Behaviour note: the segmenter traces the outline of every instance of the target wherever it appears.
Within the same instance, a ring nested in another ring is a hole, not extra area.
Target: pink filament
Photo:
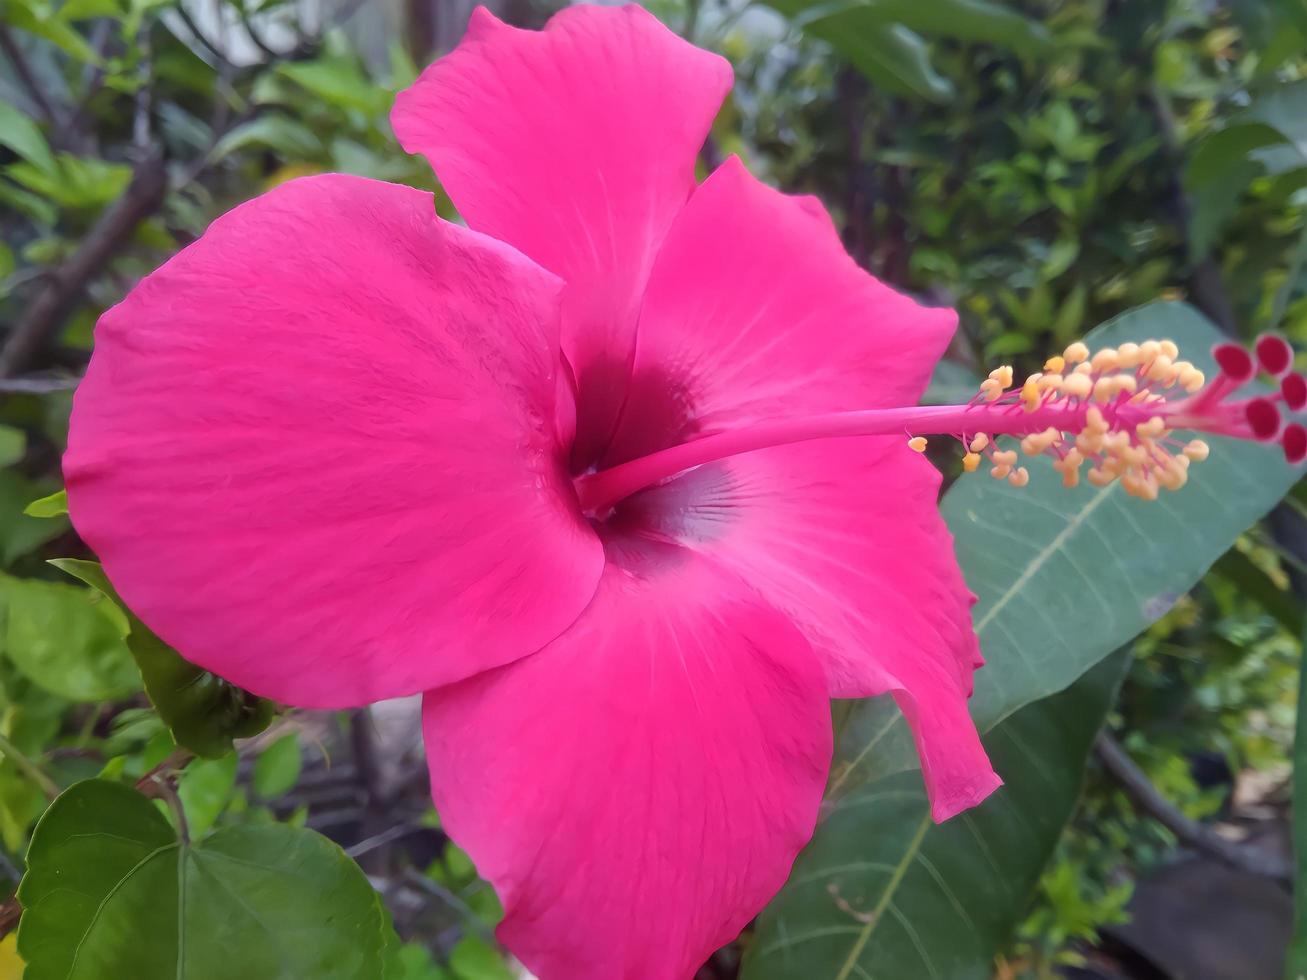
[[[692,467],[760,449],[823,438],[875,435],[916,435],[943,434],[962,437],[983,432],[993,437],[1002,435],[1023,436],[1053,428],[1067,433],[1083,430],[1088,405],[1084,403],[1058,400],[1045,402],[1031,413],[1009,403],[932,406],[848,411],[771,421],[707,435],[577,479],[576,486],[582,509],[590,514],[602,514],[627,496]],[[1123,404],[1100,407],[1105,417],[1115,425],[1129,429],[1159,412],[1158,405]]]

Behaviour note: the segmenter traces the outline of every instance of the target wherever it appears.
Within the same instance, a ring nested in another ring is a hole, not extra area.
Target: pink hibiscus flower
[[[1196,380],[1162,350],[1077,372],[1060,363],[1016,390],[1001,368],[972,405],[914,408],[956,324],[953,312],[923,308],[857,268],[819,203],[769,190],[732,158],[696,187],[695,159],[732,77],[726,62],[679,39],[640,8],[576,8],[559,13],[542,33],[515,30],[478,10],[463,43],[398,98],[392,120],[404,148],[426,156],[470,227],[438,220],[429,193],[334,174],[291,181],[228,213],[100,320],[93,360],[75,401],[65,468],[72,519],[131,608],[189,659],[257,693],[293,705],[336,709],[421,691],[434,799],[449,834],[467,850],[503,900],[502,941],[542,978],[683,978],[743,927],[780,885],[815,824],[832,748],[828,698],[893,693],[912,727],[937,821],[979,802],[998,785],[965,707],[979,656],[967,592],[936,506],[939,474],[905,443],[904,431],[954,433],[993,458],[996,475],[1026,479],[992,438],[1015,433],[1029,452],[1052,452],[1071,481],[1082,461],[1153,493],[1206,449],[1133,461],[1140,440],[1160,440],[1168,413],[1240,435],[1252,424],[1223,397],[1160,402],[1149,386]]]

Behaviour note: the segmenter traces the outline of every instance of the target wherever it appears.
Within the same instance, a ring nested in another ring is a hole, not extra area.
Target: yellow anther
[[[1207,459],[1209,455],[1210,449],[1207,443],[1201,440],[1196,439],[1191,441],[1183,448],[1184,455],[1194,462],[1201,462]]]
[[[981,461],[981,457],[978,453],[972,452],[968,452],[962,459],[963,470],[968,473],[975,472],[978,468]]]
[[[1163,487],[1171,491],[1177,491],[1186,484],[1188,476],[1187,472],[1183,467],[1168,465],[1163,467],[1158,467],[1156,471],[1158,483]]]
[[[1126,465],[1131,467],[1143,465],[1148,460],[1148,452],[1142,445],[1132,445],[1121,448],[1118,453],[1119,457]]]
[[[1081,399],[1089,397],[1093,388],[1093,381],[1089,375],[1076,373],[1064,379],[1062,390],[1066,396]]]
[[[1014,450],[997,451],[992,454],[992,458],[995,464],[1002,466],[1012,466],[1016,464],[1018,459],[1018,453]]]
[[[908,440],[908,447],[915,452],[920,453],[924,453],[927,447],[928,442],[925,437],[918,436]]]
[[[1117,393],[1118,389],[1116,382],[1118,378],[1112,377],[1099,378],[1094,384],[1092,393],[1095,401],[1101,404],[1105,404],[1110,401]]]
[[[1077,486],[1079,482],[1079,471],[1076,469],[1067,469],[1062,471],[1063,486],[1068,489]]]
[[[1029,482],[1030,476],[1028,470],[1024,467],[1019,467],[1008,476],[1008,482],[1015,487],[1025,487]]]
[[[1094,486],[1099,487],[1103,487],[1108,485],[1116,479],[1116,475],[1099,468],[1100,467],[1092,467],[1087,472],[1086,476],[1089,483]]]
[[[1039,406],[1041,401],[1039,387],[1040,374],[1034,374],[1027,378],[1021,390],[1020,396],[1026,412],[1034,412]]]
[[[1144,375],[1151,380],[1164,383],[1173,379],[1175,373],[1172,360],[1167,354],[1158,354],[1148,365]]]
[[[1004,479],[1008,477],[1011,472],[1011,467],[1006,465],[1001,466],[995,466],[990,471],[990,475],[996,479]]]
[[[1135,377],[1124,375],[1118,375],[1112,379],[1119,393],[1124,392],[1135,393],[1137,388],[1137,382]]]
[[[1180,371],[1178,382],[1185,391],[1192,394],[1202,389],[1205,383],[1205,375],[1201,370],[1190,365]]]
[[[1075,446],[1080,452],[1086,455],[1096,455],[1102,451],[1104,437],[1102,433],[1091,431],[1085,431],[1076,436]]]
[[[1146,365],[1161,353],[1161,347],[1159,342],[1152,340],[1143,342],[1139,347],[1140,362]]]
[[[1064,358],[1067,363],[1077,364],[1086,360],[1089,356],[1089,349],[1083,342],[1075,342],[1068,346],[1064,352]]]
[[[1095,406],[1091,406],[1087,411],[1085,424],[1086,428],[1092,432],[1101,433],[1106,433],[1110,427],[1107,422],[1100,409]]]
[[[1035,456],[1043,453],[1052,446],[1062,442],[1062,433],[1054,427],[1050,427],[1042,432],[1031,434],[1022,439],[1021,444],[1022,451],[1028,455]]]
[[[1004,391],[1003,385],[997,380],[990,378],[982,382],[979,389],[981,393],[987,401],[992,402],[998,400],[1002,395]]]
[[[1121,344],[1117,351],[1118,355],[1118,368],[1124,369],[1136,367],[1140,362],[1140,349],[1138,344],[1130,342]]]
[[[1013,382],[1013,368],[1009,365],[1003,365],[990,372],[989,379],[996,381],[1004,388],[1010,387]]]
[[[1041,375],[1037,383],[1038,387],[1041,392],[1057,392],[1062,390],[1064,379],[1062,375],[1054,373]]]
[[[1044,365],[1044,371],[1058,374],[1062,373],[1065,367],[1065,358],[1061,356],[1054,356],[1047,359]]]
[[[989,439],[987,435],[983,433],[979,433],[973,437],[968,447],[972,453],[978,453],[983,451],[989,444]]]
[[[1072,373],[1087,376],[1091,375],[1095,372],[1092,364],[1085,362],[1080,364],[1076,365]]]
[[[1096,352],[1090,362],[1093,372],[1108,372],[1116,370],[1119,364],[1119,355],[1117,350],[1109,348]]]
[[[1137,424],[1136,431],[1139,436],[1156,439],[1162,437],[1166,430],[1165,422],[1161,416],[1153,416],[1146,421]]]
[[[1159,347],[1162,354],[1174,361],[1179,355],[1179,348],[1174,342],[1168,339],[1164,339],[1159,342]]]

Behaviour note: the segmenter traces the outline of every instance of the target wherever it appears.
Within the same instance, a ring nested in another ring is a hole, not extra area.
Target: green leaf
[[[875,84],[889,91],[934,102],[945,102],[955,94],[952,83],[937,72],[930,61],[927,46],[920,36],[901,25],[870,24],[851,29],[850,25],[840,23],[844,18],[831,18],[806,25],[805,32],[827,41],[855,68]]]
[[[51,174],[57,173],[57,164],[48,143],[37,124],[15,107],[0,100],[0,146],[4,146],[36,167]]]
[[[1207,254],[1224,224],[1236,213],[1239,199],[1256,177],[1263,173],[1279,174],[1307,167],[1307,81],[1280,86],[1258,97],[1249,108],[1223,128],[1207,137],[1195,147],[1186,166],[1184,180],[1193,201],[1191,248],[1197,255]]]
[[[8,466],[22,459],[26,452],[27,442],[26,435],[23,430],[0,424],[0,467]]]
[[[1237,588],[1244,598],[1252,599],[1268,614],[1274,618],[1292,634],[1297,635],[1303,633],[1305,616],[1303,606],[1291,591],[1276,584],[1267,573],[1246,554],[1237,548],[1231,548],[1211,569]]]
[[[7,567],[20,557],[27,554],[64,533],[68,525],[66,516],[54,520],[39,520],[25,514],[24,506],[49,485],[31,481],[14,470],[0,470],[0,567]]]
[[[186,816],[190,835],[194,840],[202,837],[214,824],[229,802],[235,787],[237,772],[237,756],[233,751],[218,759],[196,761],[187,766],[178,781],[177,792]]]
[[[470,934],[460,939],[451,952],[449,964],[451,973],[456,980],[514,980],[515,974],[508,966],[500,952],[491,944],[476,935]]]
[[[993,959],[1016,925],[1078,799],[1086,758],[1128,664],[1128,656],[1117,653],[1064,692],[1024,708],[986,736],[986,748],[1006,784],[981,805],[939,826],[931,823],[928,803],[916,773],[901,773],[880,779],[842,798],[826,811],[817,837],[797,862],[788,885],[763,914],[745,960],[742,980],[781,980],[801,976],[815,980],[847,980],[866,977],[977,978],[990,977]]]
[[[850,29],[879,25],[900,24],[913,31],[928,35],[995,44],[1025,55],[1037,54],[1051,46],[1051,36],[1042,25],[1000,4],[981,0],[766,0],[771,6],[797,19],[804,26],[821,21],[840,20]]]
[[[291,733],[277,739],[261,752],[253,766],[253,786],[256,792],[265,799],[277,797],[291,790],[298,781],[302,764],[302,758],[297,734]]]
[[[28,32],[52,43],[72,57],[83,63],[98,64],[100,60],[96,53],[79,33],[44,4],[39,6],[14,0],[0,0],[0,16],[8,25]]]
[[[978,672],[971,708],[981,732],[988,732],[1019,710],[1061,691],[1165,612],[1245,530],[1285,494],[1298,476],[1272,447],[1213,438],[1211,458],[1193,468],[1186,488],[1151,503],[1127,497],[1118,487],[1064,489],[1050,465],[1034,461],[1030,485],[1020,490],[978,473],[960,478],[940,506],[955,538],[958,557],[971,589],[979,595],[973,618],[988,665]],[[827,808],[847,816],[820,824],[809,850],[850,865],[868,861],[883,838],[902,834],[895,815],[865,800],[887,786],[920,793],[916,755],[902,719],[890,700],[879,698],[849,704],[839,730]],[[1133,310],[1100,327],[1087,338],[1091,348],[1166,336],[1178,342],[1184,356],[1215,376],[1208,349],[1222,337],[1200,314],[1182,303],[1156,303]],[[829,935],[805,942],[805,956],[842,942],[843,964],[861,925],[827,901]],[[877,976],[922,976],[919,960],[916,967],[870,971]],[[811,865],[805,851],[792,880],[799,883]],[[892,906],[918,930],[913,906]],[[833,826],[841,826],[842,849],[826,842]],[[999,774],[1011,783],[1021,774],[999,761]],[[784,930],[793,943],[797,927],[786,919]],[[1020,818],[1006,811],[1002,819],[1015,826]],[[895,924],[890,935],[909,931]],[[954,822],[965,829],[969,817]]]
[[[153,803],[129,787],[94,778],[71,786],[52,804],[35,829],[19,894],[24,910],[18,933],[19,951],[27,963],[26,980],[101,978],[216,980],[329,977],[345,980],[374,980],[382,975],[385,938],[391,929],[379,898],[360,869],[334,844],[314,832],[278,824],[244,825],[225,829],[198,843],[181,840]]]
[[[266,728],[273,715],[273,705],[186,661],[135,616],[117,594],[99,563],[73,559],[57,559],[49,563],[95,588],[116,606],[126,618],[126,645],[138,667],[148,695],[177,743],[204,757],[217,758],[230,752],[233,738],[251,737]]]
[[[1291,809],[1291,833],[1295,858],[1294,885],[1294,929],[1287,956],[1286,980],[1307,980],[1307,805],[1303,805],[1307,798],[1307,666],[1300,661],[1300,669],[1295,738],[1292,753],[1292,799],[1295,805]],[[1307,658],[1307,634],[1303,634],[1302,650]]]
[[[981,379],[968,367],[955,361],[942,360],[937,363],[929,385],[922,398],[922,404],[954,404],[966,402],[977,393]]]
[[[234,128],[215,146],[210,158],[215,162],[243,149],[253,146],[271,149],[287,160],[313,159],[323,153],[322,143],[307,126],[285,115],[270,113]]]
[[[59,491],[31,502],[23,509],[22,513],[27,516],[46,519],[67,515],[68,511],[66,490],[60,489]]]
[[[926,45],[919,33],[1004,45],[1021,54],[1034,54],[1049,46],[1050,36],[1038,23],[986,0],[790,0],[767,0],[768,4],[792,18],[805,33],[826,41],[871,81],[891,91],[943,103],[954,95],[952,83],[934,71]]]
[[[122,641],[121,614],[95,591],[61,583],[0,576],[0,592],[8,609],[4,651],[22,674],[51,693],[76,701],[109,700],[128,696],[139,689],[140,681],[130,655]]]
[[[354,60],[338,58],[326,58],[314,61],[283,63],[277,66],[276,72],[291,80],[326,103],[340,109],[361,111],[371,116],[384,112],[391,98],[384,89],[366,77]]]
[[[385,973],[383,980],[451,980],[450,974],[434,961],[429,951],[417,943],[402,943],[394,936],[388,949]]]

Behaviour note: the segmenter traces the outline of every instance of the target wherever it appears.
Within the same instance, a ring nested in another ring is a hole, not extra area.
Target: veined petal
[[[219,218],[202,238],[151,275],[99,321],[91,365],[75,397],[65,469],[72,519],[126,601],[148,625],[190,660],[262,695],[305,707],[342,707],[431,688],[532,653],[563,632],[591,598],[603,564],[602,547],[577,513],[555,425],[555,399],[568,389],[557,382],[559,280],[500,242],[436,219],[430,194],[376,181],[330,175],[289,182]]]
[[[814,828],[831,749],[830,717],[820,670],[801,634],[735,577],[689,551],[660,544],[617,542],[594,602],[569,631],[536,656],[427,695],[423,723],[435,801],[445,827],[497,889],[506,910],[499,937],[541,980],[685,980],[718,947],[730,941],[784,882],[793,859]]]
[[[638,5],[619,7],[579,6],[563,10],[540,32],[511,29],[482,8],[474,12],[465,40],[452,53],[434,63],[396,101],[391,122],[405,150],[426,156],[468,225],[511,244],[566,280],[562,346],[574,369],[578,386],[578,458],[590,460],[607,442],[627,388],[639,304],[659,243],[693,189],[695,160],[733,76],[726,60],[682,41]]]
[[[863,437],[823,440],[757,451],[698,468],[671,482],[636,495],[621,507],[620,519],[678,542],[733,571],[802,629],[824,664],[830,693],[837,698],[893,693],[914,731],[937,821],[979,802],[999,785],[966,709],[974,670],[982,661],[968,610],[973,600],[956,563],[951,537],[937,509],[939,476],[930,463],[895,438]]]
[[[822,206],[815,199],[786,196],[755,180],[736,158],[729,159],[698,188],[669,233],[655,266],[642,307],[631,393],[605,464],[612,465],[706,433],[752,422],[818,412],[915,404],[954,331],[957,316],[951,310],[926,308],[874,279],[849,257]]]

